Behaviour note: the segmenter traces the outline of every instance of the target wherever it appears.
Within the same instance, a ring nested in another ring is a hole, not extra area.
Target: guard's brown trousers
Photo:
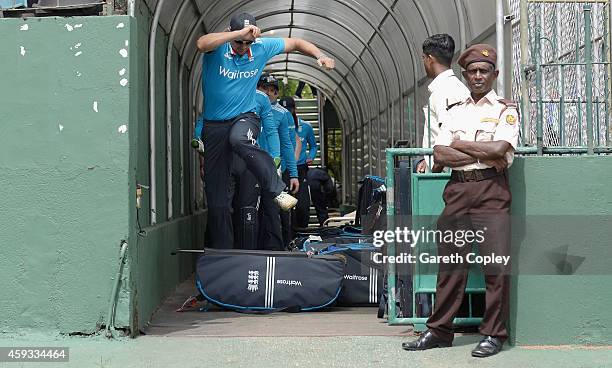
[[[487,179],[470,177],[453,173],[444,190],[443,196],[445,207],[437,222],[438,228],[443,235],[449,230],[459,237],[466,231],[482,231],[482,237],[476,237],[473,250],[470,243],[458,247],[459,242],[451,242],[446,239],[438,241],[438,255],[460,255],[464,263],[440,263],[438,272],[434,310],[427,323],[428,328],[439,338],[449,341],[453,340],[452,324],[463,300],[468,274],[469,264],[465,263],[467,254],[478,249],[480,255],[510,256],[510,216],[511,194],[509,188],[507,170]],[[507,339],[506,322],[508,318],[510,263],[504,266],[503,263],[483,266],[486,285],[486,309],[479,330],[480,334],[496,337],[503,341]]]

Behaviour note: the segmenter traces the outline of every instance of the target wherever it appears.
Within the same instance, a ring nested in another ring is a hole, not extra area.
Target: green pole
[[[592,4],[583,4],[585,31],[584,30],[585,54],[585,64],[586,96],[586,112],[587,134],[587,146],[588,150],[587,154],[593,155],[594,142],[593,139],[593,106],[592,81],[593,75],[592,52],[591,21],[591,16]]]
[[[542,84],[541,39],[540,14],[541,16],[541,5],[538,3],[538,11],[536,15],[535,30],[536,35],[535,40],[535,52],[536,74],[536,89],[538,97],[537,106],[537,118],[536,122],[537,126],[537,141],[538,155],[542,155],[543,139],[543,131],[542,127],[543,121],[543,105]]]
[[[525,70],[529,61],[528,55],[529,51],[528,34],[528,5],[527,0],[520,0],[520,38],[521,60],[520,70],[522,71],[521,80],[521,103],[522,111],[521,122],[522,130],[521,138],[522,136],[525,144],[531,144],[530,108],[529,85],[527,78],[527,74]]]
[[[610,124],[609,124],[612,105],[611,85],[612,81],[612,64],[608,64],[605,83],[605,103],[604,107],[605,115],[605,145],[609,146],[609,136]],[[608,2],[607,11],[604,12],[605,16],[606,41],[603,45],[604,49],[605,61],[610,63],[611,59],[611,45],[612,39],[611,35],[612,29],[612,2]]]
[[[596,130],[595,130],[597,146],[601,146],[600,131],[600,102],[598,97],[597,101],[594,101],[595,105],[595,109],[596,115],[595,113],[596,119]]]
[[[565,109],[564,105],[565,101],[565,80],[564,76],[565,70],[562,65],[560,65],[561,75],[561,91],[560,95],[559,118],[559,142],[560,146],[564,146],[564,131]]]
[[[575,57],[575,63],[578,64],[580,63],[579,55],[580,47],[579,35],[580,31],[578,19],[579,19],[579,7],[575,6],[574,9],[574,19],[576,19],[575,26],[576,24],[575,31],[576,36],[575,39],[575,49],[574,53]],[[578,144],[579,146],[583,144],[582,139],[582,99],[578,92],[574,92],[577,94],[577,118],[578,122],[577,126],[578,138]],[[580,74],[581,66],[577,65],[576,68],[576,75],[578,80],[580,80]]]
[[[580,147],[583,143],[582,136],[582,97],[578,96],[577,102],[578,106],[577,116],[578,124],[578,144]]]
[[[387,230],[394,231],[395,225],[394,186],[394,155],[392,150],[388,149],[386,151],[386,182],[387,190],[386,194],[387,212]],[[388,323],[390,324],[394,323],[397,316],[396,309],[395,291],[396,287],[395,278],[396,272],[396,268],[395,264],[390,262],[388,265],[387,290],[388,300]],[[391,257],[395,256],[395,242],[387,244],[388,255]]]
[[[555,3],[554,27],[553,49],[554,55],[554,59],[560,62],[560,64],[557,69],[559,77],[556,81],[557,83],[557,87],[556,89],[558,92],[559,88],[558,82],[560,84],[559,117],[559,145],[562,146],[564,145],[564,92],[565,88],[564,83],[564,74],[565,70],[563,65],[560,61],[559,57],[558,47],[559,29],[559,23],[558,19],[559,13],[559,8]]]

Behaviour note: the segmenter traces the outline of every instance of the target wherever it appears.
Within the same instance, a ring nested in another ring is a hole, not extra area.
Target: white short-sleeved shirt
[[[442,127],[434,145],[450,146],[453,141],[457,140],[486,142],[493,141],[507,141],[515,150],[518,145],[520,120],[517,108],[501,102],[502,98],[497,95],[493,89],[487,95],[475,103],[470,95],[463,103],[450,109],[446,120],[442,122]],[[479,162],[452,169],[457,170],[485,169],[491,167]],[[509,166],[513,163],[514,152],[507,152],[506,156]]]
[[[466,86],[457,78],[452,69],[450,69],[441,73],[429,84],[428,88],[430,95],[427,105],[423,108],[424,114],[424,124],[422,144],[423,148],[432,148],[439,133],[442,121],[447,120],[448,111],[449,107],[466,100],[470,93]],[[425,160],[427,166],[430,170],[434,163],[433,156],[429,155]]]
[[[460,102],[465,101],[470,95],[468,88],[457,78],[452,69],[441,73],[429,84],[428,88],[430,95],[428,105],[423,108],[425,117],[425,123],[422,144],[422,148],[429,148],[433,146],[439,132],[442,121],[447,120],[448,111],[448,107]]]

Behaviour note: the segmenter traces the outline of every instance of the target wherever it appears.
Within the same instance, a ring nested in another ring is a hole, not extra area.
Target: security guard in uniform
[[[496,50],[487,44],[476,44],[467,49],[458,60],[471,93],[466,100],[452,108],[447,121],[443,122],[441,131],[434,144],[434,172],[439,172],[445,167],[452,168],[451,178],[445,188],[443,195],[445,207],[438,221],[438,229],[444,234],[451,230],[455,235],[459,231],[482,231],[483,236],[477,243],[480,255],[510,256],[510,212],[511,198],[507,169],[512,163],[519,136],[519,115],[516,105],[510,101],[501,99],[492,88],[493,84],[499,73],[496,67]],[[452,346],[453,336],[452,323],[461,305],[467,280],[469,264],[465,264],[466,255],[470,252],[471,245],[463,246],[447,241],[446,237],[438,240],[438,256],[461,256],[464,263],[439,263],[434,311],[427,321],[428,330],[415,341],[403,343],[404,350],[420,350]],[[486,287],[486,309],[479,330],[484,337],[472,351],[473,357],[486,357],[499,353],[508,335],[506,325],[508,317],[510,264],[483,264]]]

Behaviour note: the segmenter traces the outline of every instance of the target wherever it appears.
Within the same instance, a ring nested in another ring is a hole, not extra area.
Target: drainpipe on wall
[[[155,44],[158,25],[162,7],[165,0],[159,0],[156,6],[153,20],[151,26],[149,41],[149,110],[150,114],[149,119],[149,123],[150,165],[150,224],[153,225],[157,223],[156,212],[157,203],[156,200],[156,119],[155,98],[156,94],[155,85]]]
[[[108,338],[115,338],[115,329],[114,324],[118,291],[120,286],[123,270],[125,263],[127,253],[128,245],[127,241],[123,240],[121,242],[120,259],[119,268],[115,280],[115,284],[112,291],[111,298],[109,303],[109,307],[107,313],[105,335]]]

